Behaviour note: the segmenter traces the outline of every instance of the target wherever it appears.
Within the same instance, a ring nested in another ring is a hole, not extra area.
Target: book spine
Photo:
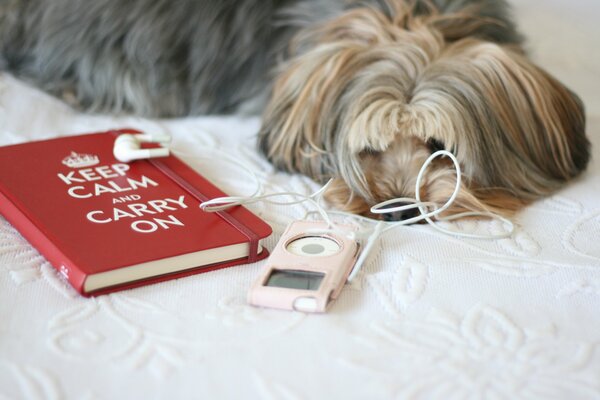
[[[83,288],[86,277],[75,265],[38,226],[9,199],[8,199],[0,189],[0,212],[13,227],[17,229],[25,239],[39,251],[61,275],[68,280],[73,287],[81,294],[83,294]]]

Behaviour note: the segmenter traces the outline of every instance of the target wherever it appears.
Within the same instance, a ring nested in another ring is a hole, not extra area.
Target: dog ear
[[[451,142],[467,177],[480,187],[495,187],[507,189],[519,198],[535,198],[550,193],[567,180],[576,176],[586,167],[589,159],[589,142],[585,134],[585,118],[582,102],[562,84],[532,63],[518,49],[466,38],[448,47],[443,56],[425,71],[417,88],[418,95],[412,105],[419,119],[444,121],[443,123],[429,124],[429,129],[434,136],[445,133],[449,136],[446,142]]]
[[[330,150],[331,140],[321,134],[324,129],[334,134],[335,130],[331,108],[329,91],[333,90],[332,85],[335,75],[333,61],[327,62],[327,53],[311,51],[282,65],[274,82],[270,99],[264,112],[259,137],[259,144],[263,152],[276,167],[289,171],[299,171],[314,176],[321,168],[315,160],[319,159]]]
[[[277,168],[292,172],[300,172],[318,181],[325,181],[331,177],[342,177],[355,193],[359,193],[364,197],[370,197],[361,164],[361,153],[384,151],[394,139],[399,128],[398,102],[389,94],[394,88],[382,88],[376,85],[366,87],[370,81],[366,79],[357,79],[355,75],[363,71],[368,74],[369,64],[363,48],[342,43],[333,43],[316,47],[287,63],[275,81],[270,101],[265,110],[259,137],[260,149]],[[389,76],[395,76],[395,71],[389,71]]]
[[[525,191],[543,195],[554,189],[556,185],[564,182],[576,176],[587,167],[590,156],[590,144],[585,133],[585,116],[583,104],[577,96],[545,71],[536,66],[520,53],[505,49],[501,52],[491,48],[494,71],[489,70],[484,73],[495,76],[481,86],[490,107],[496,116],[506,151],[512,151],[523,163],[528,172],[522,185]],[[512,174],[516,165],[505,164],[505,174]]]

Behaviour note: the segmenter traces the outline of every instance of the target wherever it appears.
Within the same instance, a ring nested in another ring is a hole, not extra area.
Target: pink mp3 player
[[[344,225],[336,225],[336,231],[329,229],[324,221],[294,221],[287,228],[270,256],[264,269],[249,291],[248,302],[255,306],[310,312],[325,312],[328,307],[339,295],[356,261],[359,251],[359,244],[349,236],[354,229]],[[338,229],[347,229],[348,236]]]

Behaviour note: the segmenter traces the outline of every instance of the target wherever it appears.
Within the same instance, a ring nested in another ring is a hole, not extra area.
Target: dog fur
[[[415,180],[422,163],[435,149],[446,148],[456,155],[463,170],[464,185],[451,212],[488,209],[507,214],[536,199],[551,194],[586,168],[591,147],[585,133],[585,117],[582,102],[571,91],[527,58],[505,0],[240,0],[138,0],[132,1],[110,0],[0,0],[0,63],[3,68],[84,109],[99,112],[129,112],[142,115],[168,117],[194,114],[225,113],[265,109],[259,137],[260,148],[270,161],[283,170],[305,174],[320,182],[335,179],[326,197],[339,208],[366,215],[372,204],[395,197],[415,197]],[[431,166],[420,193],[425,200],[444,203],[454,188],[455,178],[450,161],[438,158]],[[410,216],[404,213],[385,217],[401,220]]]

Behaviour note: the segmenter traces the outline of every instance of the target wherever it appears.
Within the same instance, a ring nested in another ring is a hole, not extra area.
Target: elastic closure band
[[[218,215],[241,233],[248,239],[250,247],[249,251],[248,262],[251,263],[258,261],[258,248],[259,236],[227,212],[219,211]],[[168,166],[158,159],[147,159],[146,161],[150,163],[200,202],[201,203],[210,200],[187,181],[182,178]]]

